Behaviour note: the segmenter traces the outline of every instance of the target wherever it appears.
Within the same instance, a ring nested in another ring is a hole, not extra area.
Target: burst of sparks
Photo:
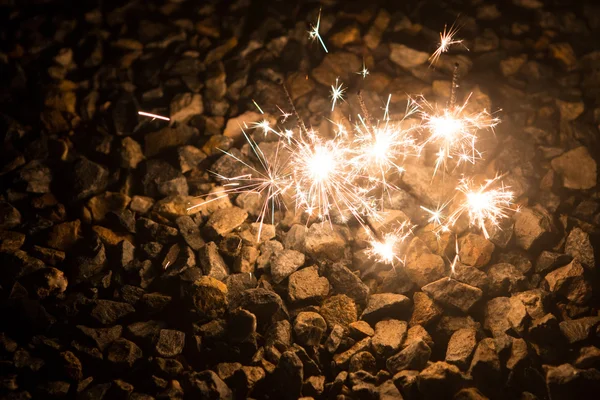
[[[150,117],[154,119],[158,119],[166,121],[170,121],[170,118],[155,114],[142,111],[138,111],[138,114],[142,116]]]
[[[361,75],[364,80],[367,76],[368,76],[370,72],[369,71],[366,67],[364,59],[363,60],[363,66],[361,70],[356,73],[360,75]]]
[[[458,44],[464,45],[462,39],[455,39],[454,37],[458,32],[459,28],[454,23],[448,31],[445,24],[443,32],[440,33],[440,42],[438,43],[438,47],[434,53],[430,56],[429,60],[431,65],[435,64],[439,59],[441,55],[449,50],[451,46]]]
[[[422,145],[432,143],[437,149],[434,176],[441,167],[447,168],[448,160],[454,159],[457,166],[463,163],[469,163],[474,164],[477,159],[481,158],[481,153],[476,149],[477,133],[482,130],[494,128],[500,122],[498,118],[492,116],[485,110],[475,113],[468,113],[466,109],[470,95],[461,106],[453,105],[440,109],[421,98],[420,105],[422,110],[421,115],[423,122],[423,126],[429,135]]]
[[[470,225],[479,228],[487,239],[490,237],[485,225],[487,221],[494,226],[498,226],[501,219],[507,217],[507,213],[511,208],[513,200],[513,193],[501,184],[497,188],[500,177],[496,176],[495,178],[486,180],[484,184],[476,185],[472,179],[463,177],[459,182],[457,189],[463,198],[454,212],[448,218],[448,225],[453,226],[461,216],[466,214],[468,216]]]
[[[262,109],[254,99],[252,99],[252,101],[255,106],[259,111],[262,114],[264,114],[264,111]]]
[[[311,30],[309,32],[308,30],[309,36],[309,38],[312,40],[318,39],[319,41],[326,53],[328,53],[328,50],[321,36],[319,31],[320,27],[321,15],[321,10],[319,10],[319,12],[316,24],[311,26]]]
[[[336,80],[335,85],[331,85],[331,89],[332,107],[331,111],[334,111],[337,100],[342,101],[343,99],[343,95],[346,89],[343,87],[343,83],[339,83],[339,78],[336,78]]]
[[[372,239],[370,242],[371,247],[367,250],[367,255],[372,258],[377,262],[394,266],[397,262],[404,264],[403,250],[403,246],[407,239],[412,233],[412,227],[409,222],[405,222],[391,232],[386,233],[382,235],[381,239]]]

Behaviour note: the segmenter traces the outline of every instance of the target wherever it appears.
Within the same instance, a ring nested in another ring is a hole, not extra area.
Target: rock
[[[547,274],[544,280],[547,285],[549,290],[554,293],[559,293],[563,295],[568,299],[578,304],[585,304],[590,298],[592,294],[592,290],[590,284],[586,280],[584,276],[584,270],[580,262],[574,259],[572,262],[565,266],[557,269]]]
[[[436,399],[449,398],[448,393],[454,393],[457,387],[462,381],[464,379],[459,369],[454,365],[440,361],[431,363],[422,371],[418,374],[418,388],[424,399]]]
[[[584,101],[577,101],[573,102],[556,99],[556,103],[559,109],[561,121],[572,121],[578,118],[584,112],[585,106]]]
[[[277,316],[281,316],[285,317],[288,313],[282,300],[275,292],[262,288],[257,288],[255,289],[248,289],[241,293],[236,302],[232,302],[231,307],[233,309],[239,307],[241,307],[255,315],[257,318],[259,329],[263,329],[267,327],[271,324],[273,318]]]
[[[38,298],[43,299],[56,296],[64,293],[68,285],[68,281],[63,272],[53,267],[45,268],[33,272],[26,277],[27,281],[30,282],[31,287]]]
[[[536,261],[535,268],[535,272],[543,274],[550,272],[557,268],[565,265],[572,261],[572,257],[564,254],[552,252],[545,250],[541,252]]]
[[[233,400],[233,393],[215,372],[208,370],[200,372],[186,372],[184,376],[184,385],[186,395],[193,396],[202,399],[212,399]]]
[[[362,351],[353,355],[350,359],[349,366],[348,368],[349,372],[366,371],[374,375],[377,371],[376,364],[376,359],[372,354],[367,351]]]
[[[236,117],[228,119],[227,123],[223,132],[224,136],[236,139],[240,138],[242,135],[242,130],[244,126],[250,126],[254,123],[259,121],[263,118],[261,114],[252,111],[248,111]]]
[[[424,341],[418,341],[406,347],[401,351],[395,355],[387,359],[386,364],[387,369],[393,374],[405,369],[418,370],[425,368],[431,354],[431,349]]]
[[[324,301],[319,311],[327,323],[328,327],[331,329],[336,325],[341,325],[342,327],[346,327],[357,320],[357,310],[355,302],[352,299],[345,295],[341,294],[330,297]]]
[[[304,254],[294,250],[283,250],[282,252],[273,255],[270,263],[271,267],[271,276],[274,283],[278,284],[285,279],[299,268],[304,265],[305,259]]]
[[[198,260],[205,276],[209,276],[222,282],[229,274],[227,265],[219,253],[217,246],[214,242],[209,242],[198,251]]]
[[[320,314],[313,312],[300,312],[295,319],[294,328],[294,333],[298,342],[304,346],[317,346],[319,345],[324,334],[327,329],[327,324]]]
[[[179,125],[175,128],[171,127],[166,127],[158,131],[147,133],[144,138],[145,147],[144,152],[145,156],[149,158],[153,157],[171,148],[185,145],[191,141],[194,137],[198,135],[198,130],[187,125]]]
[[[375,18],[372,24],[365,35],[363,39],[367,47],[372,50],[376,49],[379,45],[382,37],[384,33],[388,27],[391,21],[391,17],[389,13],[384,9],[380,9]]]
[[[565,253],[569,255],[574,259],[579,261],[584,267],[591,268],[595,267],[594,249],[591,244],[589,235],[578,227],[574,227],[567,237],[565,244]]]
[[[26,238],[24,234],[17,232],[2,230],[0,230],[0,252],[4,252],[9,253],[14,252],[22,247],[24,243]],[[63,255],[62,260],[59,261],[64,260],[64,252],[61,252],[49,249],[45,249],[51,252],[62,253]],[[44,257],[39,250],[37,253],[39,254],[35,254],[38,258],[43,259]],[[48,261],[52,260],[46,259],[45,263],[55,265],[57,258],[54,263]],[[35,245],[34,250],[34,254],[36,251],[36,249],[44,249]]]
[[[124,211],[130,202],[131,198],[120,193],[107,192],[93,197],[85,204],[91,213],[95,223],[103,222],[109,212],[120,212]]]
[[[141,214],[145,214],[153,207],[154,201],[152,198],[143,196],[133,196],[132,200],[129,206],[130,209],[135,212]]]
[[[339,231],[336,226],[324,223],[315,223],[311,225],[306,234],[305,243],[305,248],[308,255],[315,259],[325,258],[332,261],[338,261],[342,259],[344,255],[346,246],[346,241]]]
[[[327,53],[318,67],[314,68],[311,74],[315,81],[327,87],[334,83],[337,77],[343,82],[348,80],[352,74],[361,69],[362,63],[359,57],[354,54],[346,52]]]
[[[445,361],[455,365],[464,370],[470,365],[470,360],[477,344],[477,330],[470,328],[463,328],[454,332],[450,338],[446,352]]]
[[[112,327],[102,328],[98,328],[96,329],[87,327],[80,325],[75,326],[88,340],[92,342],[103,352],[112,342],[121,337],[122,331],[123,330],[122,326],[118,325]]]
[[[510,356],[506,363],[506,367],[510,370],[515,370],[524,367],[530,357],[528,350],[527,342],[523,339],[518,338],[514,338],[512,341],[511,352]]]
[[[217,318],[224,314],[228,305],[228,290],[226,285],[213,277],[208,276],[204,276],[196,281],[193,286],[192,299],[193,304],[197,312],[204,318],[212,319]]]
[[[451,276],[456,280],[478,288],[482,290],[483,292],[487,292],[489,285],[489,279],[486,273],[474,267],[470,266],[464,265],[459,262],[455,265],[454,272]]]
[[[48,236],[48,240],[47,245],[52,248],[64,251],[70,250],[77,242],[80,238],[81,220],[75,220],[70,222],[66,222],[54,226]]]
[[[335,292],[344,294],[350,297],[359,303],[365,303],[369,294],[369,288],[362,281],[359,277],[354,274],[346,267],[340,263],[335,263],[325,267],[325,274],[329,281],[334,291]]]
[[[344,328],[340,325],[335,325],[332,329],[325,343],[325,348],[328,352],[332,354],[336,352],[342,343],[345,338],[346,333]]]
[[[178,162],[179,168],[182,173],[186,173],[199,167],[202,162],[207,158],[206,154],[201,150],[196,147],[189,145],[179,147],[177,151],[178,157]]]
[[[21,215],[19,211],[9,203],[5,201],[0,201],[0,230],[9,230],[18,226],[21,224]]]
[[[183,124],[193,117],[193,116],[202,114],[204,110],[202,98],[200,94],[188,93],[182,93],[174,96],[170,104],[170,119],[171,123],[179,122]]]
[[[425,342],[430,348],[434,348],[434,344],[433,340],[427,331],[420,325],[416,325],[410,328],[409,327],[406,337],[406,339],[402,345],[402,348],[408,347],[410,345],[419,341]]]
[[[595,365],[600,361],[600,349],[594,346],[586,346],[579,349],[579,354],[575,362],[573,363],[576,368],[590,368]]]
[[[426,326],[431,323],[436,321],[442,314],[443,310],[426,294],[422,292],[415,292],[413,296],[413,302],[414,304],[412,316],[409,322],[409,326],[421,325]]]
[[[490,331],[495,336],[500,333],[504,333],[511,329],[511,324],[507,317],[511,309],[511,300],[507,297],[497,297],[488,301],[486,305],[485,311],[484,328]]]
[[[131,324],[126,327],[126,333],[128,337],[139,342],[144,344],[144,346],[153,347],[155,346],[160,334],[160,331],[167,326],[162,322],[151,320],[148,321],[136,322]]]
[[[407,313],[410,307],[410,300],[405,296],[399,294],[387,293],[383,293],[379,294],[374,294],[370,295],[366,307],[361,316],[362,319],[373,325],[377,322],[385,318],[399,318]]]
[[[481,235],[470,233],[459,239],[459,257],[462,263],[479,268],[485,266],[490,260],[495,247],[494,244]]]
[[[451,278],[442,278],[423,287],[422,290],[430,296],[436,301],[446,306],[452,307],[461,311],[467,313],[474,304],[482,297],[483,293],[480,289],[457,281]]]
[[[578,398],[589,398],[590,393],[596,393],[600,387],[600,375],[596,369],[580,370],[576,369],[570,364],[564,364],[557,366],[549,366],[546,370],[546,382],[549,395],[552,400],[564,400]]]
[[[86,199],[105,190],[108,184],[109,172],[106,168],[101,165],[84,158],[79,158],[73,165],[70,170],[69,185],[69,192],[71,196],[71,200],[74,202]]]
[[[70,351],[60,352],[60,355],[65,374],[68,378],[74,381],[79,381],[83,379],[83,373],[81,361]]]
[[[133,367],[143,356],[142,351],[135,343],[123,338],[119,338],[112,342],[112,344],[108,347],[106,359],[110,363],[112,367],[118,370],[124,371]]]
[[[445,267],[444,260],[439,256],[435,254],[432,254],[425,244],[421,239],[415,237],[411,242],[407,250],[407,261],[405,265],[405,270],[410,278],[418,287],[422,287],[445,276]]]
[[[336,354],[333,356],[333,360],[336,366],[341,368],[345,368],[348,364],[352,356],[362,351],[368,350],[369,346],[370,348],[371,338],[369,337],[355,343],[351,348],[342,353]]]
[[[200,231],[197,224],[192,220],[192,218],[186,215],[178,217],[175,221],[179,230],[179,232],[184,239],[187,244],[195,251],[197,251],[204,247],[205,243],[200,235]]]
[[[521,291],[525,289],[527,285],[527,279],[521,272],[521,271],[511,264],[505,263],[499,263],[491,266],[488,271],[489,285],[489,294],[492,296],[497,296]]]
[[[213,212],[206,224],[205,228],[209,234],[214,237],[220,236],[224,236],[240,226],[246,219],[248,215],[246,211],[236,207],[232,207],[228,208],[220,209]]]
[[[496,386],[500,385],[500,372],[501,367],[497,352],[495,343],[492,338],[486,338],[481,340],[477,346],[470,365],[469,372],[476,382],[484,382],[491,386]]]
[[[304,371],[302,362],[298,356],[293,351],[287,351],[282,354],[274,374],[276,384],[279,390],[276,393],[282,394],[284,399],[297,399],[301,397],[301,392],[304,379]]]
[[[295,250],[301,252],[305,252],[306,248],[306,237],[308,229],[305,225],[295,224],[290,227],[283,240],[283,245],[286,249]]]
[[[304,304],[311,303],[319,303],[329,294],[329,281],[324,277],[320,277],[319,275],[317,266],[309,266],[311,267],[304,268],[291,274],[289,278],[288,289],[288,294],[289,298],[292,303],[300,303]]]
[[[185,333],[180,331],[167,329],[161,329],[159,333],[158,341],[156,345],[156,354],[162,357],[174,357],[182,353],[184,347],[185,341]]]
[[[409,370],[401,371],[394,375],[393,379],[394,383],[402,392],[403,398],[410,399],[416,399],[418,395],[418,389],[417,385],[419,373],[419,371]]]
[[[205,94],[207,98],[212,99],[222,99],[225,95],[227,91],[226,78],[225,68],[222,62],[214,62],[208,69],[207,74],[207,78],[205,81]]]
[[[418,51],[410,48],[402,44],[392,43],[390,45],[390,53],[389,57],[391,61],[405,69],[410,69],[425,63],[429,58],[429,54],[424,52]]]
[[[453,400],[486,400],[489,398],[485,396],[477,389],[475,388],[464,388],[459,391],[454,395]]]
[[[146,161],[143,165],[142,173],[143,171],[142,183],[145,195],[152,197],[167,196],[176,195],[187,196],[189,189],[185,177],[168,163],[162,160],[154,159]]]
[[[561,66],[566,71],[571,71],[577,68],[578,63],[577,58],[573,49],[569,43],[565,42],[561,42],[559,43],[554,43],[550,44],[548,48],[551,57],[558,61]]]
[[[527,60],[527,54],[522,54],[513,57],[509,57],[501,61],[500,62],[500,69],[504,77],[508,77],[513,75],[517,73]]]
[[[565,320],[559,323],[560,329],[564,336],[571,344],[586,340],[588,339],[593,332],[596,332],[596,328],[600,325],[600,317],[584,317],[573,320]]]
[[[597,173],[595,160],[591,157],[586,147],[582,146],[571,150],[555,158],[551,162],[551,166],[558,174],[562,176],[563,182],[563,186],[568,189],[580,190],[592,188],[596,186]]]
[[[90,314],[90,316],[103,325],[112,325],[118,320],[126,316],[135,312],[135,308],[131,304],[107,300],[96,300],[95,305]]]
[[[373,329],[367,322],[363,321],[356,321],[348,325],[350,336],[358,341],[367,337],[372,337],[375,333]]]
[[[119,159],[119,167],[127,169],[133,169],[137,168],[138,164],[144,160],[144,155],[141,147],[139,143],[130,137],[126,137],[121,140],[120,147],[118,151]]]
[[[17,173],[15,180],[17,182],[24,186],[24,190],[29,193],[50,193],[50,187],[53,177],[51,169],[38,160],[34,160],[23,166]]]
[[[389,320],[379,321],[375,326],[375,333],[372,338],[371,345],[376,354],[383,358],[390,356],[399,350],[406,336],[407,328],[407,322],[391,319],[390,319]]]
[[[528,250],[536,244],[542,241],[543,237],[549,234],[552,230],[552,225],[550,217],[545,213],[543,213],[536,209],[525,207],[520,209],[518,213],[515,214],[515,222],[514,229],[517,245],[526,250]]]
[[[360,40],[360,31],[357,25],[348,25],[330,36],[329,40],[335,47],[342,48],[347,44],[354,43]]]

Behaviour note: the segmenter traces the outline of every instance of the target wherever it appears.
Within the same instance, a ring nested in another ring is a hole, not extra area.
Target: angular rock
[[[584,278],[584,270],[580,262],[574,259],[572,262],[565,266],[555,270],[546,275],[544,281],[548,286],[549,290],[554,293],[559,293],[563,295],[569,300],[578,304],[584,304],[591,298],[592,290],[590,283]]]
[[[420,65],[425,63],[429,58],[429,54],[424,52],[418,51],[410,48],[402,44],[392,43],[390,45],[390,53],[389,57],[391,61],[405,69],[409,69]]]
[[[270,263],[271,267],[271,276],[275,284],[279,284],[281,282],[303,265],[304,265],[305,259],[304,254],[294,250],[283,250],[282,252],[273,255]]]
[[[590,393],[597,393],[600,388],[600,374],[597,369],[580,370],[575,368],[570,364],[564,364],[557,366],[549,366],[546,371],[546,382],[549,395],[552,400],[563,400],[581,398],[589,398]]]
[[[454,365],[444,362],[438,361],[440,362],[434,362],[429,365],[422,371],[418,374],[418,387],[420,392],[424,399],[431,400],[436,399],[449,398],[448,393],[454,393],[459,384],[464,380],[463,376],[458,368]]]
[[[288,294],[289,298],[292,303],[319,303],[329,294],[329,281],[324,277],[320,277],[319,275],[317,266],[309,266],[311,267],[304,268],[291,274],[289,278],[288,289]]]
[[[130,304],[122,302],[118,302],[109,300],[96,300],[94,308],[90,311],[90,316],[103,325],[112,325],[118,320],[126,316],[135,312],[135,308]]]
[[[410,300],[405,296],[399,294],[389,293],[383,293],[379,294],[373,294],[369,296],[366,307],[360,317],[372,325],[385,318],[399,318],[407,313],[410,307]]]
[[[489,294],[492,296],[497,296],[521,291],[527,288],[527,278],[522,274],[520,270],[511,264],[505,263],[499,263],[491,266],[488,271],[489,285]]]
[[[198,130],[187,125],[179,125],[176,127],[166,127],[158,131],[147,133],[144,138],[145,149],[144,152],[145,156],[149,158],[153,157],[168,149],[187,144],[194,136],[198,135]]]
[[[415,292],[413,296],[413,302],[414,304],[412,316],[409,322],[409,326],[421,325],[426,326],[430,323],[435,322],[442,314],[443,310],[426,294],[422,292]]]
[[[581,229],[575,226],[571,231],[567,237],[565,244],[565,253],[577,260],[584,266],[588,268],[592,268],[595,266],[594,249],[591,244],[589,235]]]
[[[187,93],[181,93],[176,95],[175,95],[170,104],[170,117],[171,123],[178,122],[183,123],[187,121],[193,116],[202,114],[204,110],[201,94]]]
[[[461,311],[467,313],[474,304],[482,297],[483,293],[480,289],[457,281],[451,278],[442,278],[423,287],[422,290],[430,296],[436,301],[446,306],[452,307]]]
[[[174,357],[182,353],[184,347],[185,341],[185,333],[180,331],[167,329],[162,329],[159,333],[158,341],[156,345],[156,353],[161,357]]]
[[[376,354],[384,358],[390,356],[399,350],[406,336],[407,328],[407,322],[391,319],[390,319],[389,320],[379,321],[375,326],[375,333],[372,338],[371,345]]]
[[[72,202],[80,201],[99,193],[105,190],[108,184],[109,173],[107,169],[101,165],[84,158],[79,158],[74,164],[70,170],[71,172],[69,179],[70,186],[69,186]]]
[[[469,328],[463,328],[454,332],[450,338],[446,352],[445,361],[455,365],[464,370],[470,365],[470,360],[477,344],[477,333],[475,329]]]
[[[431,355],[431,349],[424,341],[418,341],[406,347],[401,351],[395,355],[387,359],[386,364],[387,369],[393,374],[405,369],[418,370],[424,369]]]
[[[355,303],[352,299],[345,295],[341,294],[330,297],[324,301],[319,311],[327,323],[328,326],[331,330],[336,324],[345,327],[357,320],[357,308]]]
[[[518,213],[515,214],[515,222],[514,229],[517,245],[518,245],[525,250],[529,250],[533,246],[539,242],[552,231],[552,224],[548,215],[532,208],[525,207],[520,209]]]
[[[418,287],[422,287],[430,283],[440,279],[446,275],[444,260],[439,255],[433,254],[431,252],[420,238],[414,238],[409,245],[407,252],[407,261],[405,267],[406,272],[412,281],[416,283]]]
[[[313,312],[300,312],[297,316],[294,323],[294,333],[297,340],[302,346],[317,346],[319,345],[324,334],[327,329],[327,324],[320,314]]]
[[[350,297],[360,304],[366,302],[369,292],[369,288],[362,281],[359,277],[354,274],[346,267],[340,263],[335,263],[325,267],[325,274],[329,281],[334,291],[335,292],[344,294]]]
[[[595,333],[597,328],[600,324],[600,317],[584,317],[579,319],[569,320],[565,320],[559,323],[559,326],[561,331],[570,344],[576,343],[588,339],[593,332]]]
[[[336,226],[332,226],[326,223],[315,223],[311,225],[306,234],[305,243],[305,248],[308,255],[315,259],[325,258],[332,261],[338,261],[342,259],[344,255],[346,246],[346,241]]]
[[[562,178],[564,188],[571,189],[579,190],[592,188],[596,186],[597,172],[597,168],[595,160],[591,157],[586,147],[580,146],[565,153],[555,158],[551,162],[551,166]]]
[[[226,285],[213,277],[204,276],[194,283],[192,295],[192,301],[195,308],[200,315],[204,318],[212,319],[217,318],[224,314],[228,306],[228,290]]]
[[[143,356],[142,351],[135,343],[123,338],[118,338],[107,348],[107,361],[115,368],[122,371],[132,368]]]
[[[203,399],[212,399],[233,400],[233,393],[221,378],[214,372],[209,370],[198,372],[187,372],[184,376],[184,384],[186,396],[188,395]]]
[[[501,364],[496,350],[496,346],[494,340],[490,338],[485,338],[480,341],[477,346],[470,365],[469,372],[475,381],[490,384],[491,386],[500,385],[501,371]]]
[[[0,230],[8,230],[16,227],[21,224],[21,215],[19,211],[9,203],[5,201],[0,201]]]
[[[231,207],[217,210],[213,212],[206,224],[205,228],[212,237],[223,236],[231,232],[242,224],[246,219],[248,215],[246,211],[236,207]]]
[[[222,282],[229,274],[227,265],[219,253],[217,246],[214,242],[209,242],[198,251],[198,260],[205,276],[209,276]]]
[[[181,234],[188,245],[195,251],[200,250],[205,244],[203,240],[200,235],[200,231],[198,227],[194,222],[191,217],[187,216],[179,216],[175,221],[179,229],[180,234]]]
[[[459,239],[459,257],[462,263],[479,268],[485,266],[490,260],[495,247],[494,244],[481,235],[470,233]]]
[[[376,374],[376,359],[372,354],[367,351],[362,351],[353,355],[350,359],[349,366],[348,368],[349,372],[366,371],[372,374]]]

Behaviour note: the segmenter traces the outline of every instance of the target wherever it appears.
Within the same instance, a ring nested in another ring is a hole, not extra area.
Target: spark
[[[458,239],[456,235],[455,238],[455,255],[451,263],[450,268],[451,271],[451,275],[452,277],[455,273],[456,266],[460,260],[459,251]]]
[[[256,220],[259,224],[257,236],[257,242],[261,236],[263,225],[269,211],[273,217],[275,207],[281,207],[285,205],[283,198],[293,187],[288,161],[289,156],[284,159],[281,143],[279,143],[272,159],[267,158],[256,142],[247,135],[245,131],[242,132],[258,161],[257,166],[229,152],[223,151],[224,154],[249,169],[251,173],[242,174],[237,176],[227,177],[213,172],[213,175],[224,183],[225,190],[217,197],[187,208],[188,211],[224,197],[234,194],[256,194],[262,198],[262,204]]]
[[[430,134],[423,144],[423,146],[430,143],[437,147],[434,176],[441,167],[447,168],[449,160],[456,159],[456,166],[464,163],[474,164],[481,157],[481,153],[476,149],[477,133],[481,130],[492,129],[500,122],[498,118],[493,117],[485,110],[470,114],[466,109],[470,96],[470,94],[462,105],[455,105],[440,109],[428,102],[422,96],[420,103],[423,128]]]
[[[289,117],[293,115],[292,113],[288,113],[284,111],[278,106],[277,107],[281,114],[282,122],[285,122]]]
[[[438,47],[434,53],[429,57],[430,65],[434,64],[438,61],[442,54],[448,51],[451,46],[458,44],[462,45],[468,50],[464,45],[462,39],[455,39],[454,37],[458,32],[460,28],[453,24],[448,31],[445,24],[443,32],[440,33],[440,42],[438,43]]]
[[[264,114],[264,111],[262,109],[254,99],[252,99],[252,101],[255,106],[259,111],[262,114]]]
[[[412,233],[412,227],[409,222],[404,222],[391,232],[383,234],[381,239],[372,239],[370,242],[370,247],[367,251],[367,255],[372,258],[377,262],[393,265],[398,262],[404,265],[404,259],[402,256],[402,247],[406,240]],[[369,231],[368,231],[371,236],[374,235]]]
[[[332,107],[331,111],[335,111],[334,110],[337,100],[342,101],[343,99],[343,95],[346,89],[343,87],[343,83],[339,83],[339,78],[336,78],[336,80],[335,85],[331,85],[331,89]]]
[[[356,73],[360,75],[365,79],[370,72],[369,71],[366,67],[364,59],[363,60],[363,67],[360,71],[356,72]]]
[[[160,119],[166,121],[170,121],[170,118],[155,114],[142,111],[138,111],[138,114],[142,116],[150,117],[154,119]]]
[[[474,184],[473,179],[462,177],[456,189],[463,197],[456,210],[448,217],[449,225],[454,225],[461,216],[466,214],[469,219],[470,226],[474,226],[480,229],[483,233],[486,239],[490,237],[485,225],[487,221],[494,226],[499,226],[499,221],[503,218],[507,217],[507,212],[511,209],[511,205],[513,200],[513,193],[502,184],[497,188],[493,188],[501,176],[496,176],[495,178],[486,180],[485,183],[478,186]]]
[[[265,136],[270,132],[276,132],[271,126],[270,122],[266,119],[256,122],[252,123],[252,128],[262,130]]]
[[[321,36],[319,31],[321,18],[321,10],[320,8],[319,12],[316,25],[312,25],[310,31],[308,31],[309,35],[309,39],[313,40],[318,39],[326,53],[328,53],[328,50]]]

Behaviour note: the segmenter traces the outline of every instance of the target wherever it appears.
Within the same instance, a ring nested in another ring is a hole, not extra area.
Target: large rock
[[[443,310],[426,294],[422,292],[415,292],[413,296],[413,312],[409,322],[409,326],[421,325],[425,326],[437,320],[442,314]]]
[[[395,355],[387,359],[386,364],[387,369],[393,374],[405,369],[416,370],[421,370],[426,366],[431,354],[431,348],[423,341],[416,341]]]
[[[405,266],[406,273],[409,277],[418,287],[422,287],[430,283],[440,279],[445,276],[445,263],[441,256],[432,253],[424,242],[420,239],[416,237],[411,241],[407,250],[407,260]]]
[[[362,280],[346,267],[340,263],[335,263],[326,267],[325,274],[335,292],[344,294],[350,297],[359,303],[365,303],[369,294],[369,288]]]
[[[385,318],[394,318],[398,319],[407,313],[410,307],[410,299],[403,295],[391,293],[382,293],[378,294],[372,294],[368,300],[367,305],[360,317],[372,325]]]
[[[517,212],[514,217],[515,219],[514,231],[516,239],[517,245],[526,250],[528,250],[533,246],[539,242],[552,231],[552,223],[550,217],[547,213],[534,208],[524,207]]]
[[[285,279],[299,268],[304,265],[305,259],[304,254],[294,250],[284,250],[273,255],[270,262],[271,268],[271,276],[274,283],[278,284]]]
[[[337,226],[325,223],[315,223],[311,225],[306,234],[305,243],[305,248],[308,255],[315,259],[320,259],[325,258],[332,261],[340,261],[344,256],[346,245],[346,241]]]
[[[197,311],[203,318],[212,319],[222,316],[226,311],[228,304],[228,290],[226,285],[213,277],[207,276],[203,276],[194,283],[192,291],[192,301],[194,306]]]
[[[527,279],[518,268],[511,264],[507,263],[499,263],[491,266],[488,271],[489,285],[489,296],[498,296],[521,291],[525,289],[527,285]]]
[[[558,400],[583,399],[593,398],[593,393],[600,391],[600,372],[596,369],[581,370],[574,367],[570,364],[564,364],[557,366],[549,366],[546,370],[546,379],[547,387],[551,400]]]
[[[407,330],[407,326],[406,322],[393,319],[381,321],[375,325],[375,333],[372,338],[371,343],[374,352],[378,355],[385,358],[393,354],[399,350],[406,337]]]
[[[565,253],[577,260],[584,266],[591,269],[595,267],[594,249],[591,244],[589,234],[577,227],[574,227],[567,237],[565,244]]]
[[[326,321],[331,330],[335,325],[339,325],[343,327],[346,327],[357,320],[357,308],[354,300],[347,296],[342,294],[338,295],[332,296],[325,300],[320,309],[320,313]]]
[[[390,60],[401,67],[405,69],[409,69],[423,64],[427,61],[429,57],[428,53],[412,49],[402,44],[392,43],[390,45]]]
[[[294,325],[294,333],[298,343],[304,346],[317,346],[319,345],[324,334],[327,329],[327,324],[320,314],[313,312],[300,312],[297,316]]]
[[[561,294],[571,301],[580,304],[584,304],[592,297],[592,289],[591,285],[585,278],[584,273],[584,269],[579,261],[575,260],[565,266],[557,269],[547,274],[544,280],[551,292]]]
[[[596,186],[597,174],[597,170],[596,161],[590,155],[586,147],[580,146],[565,153],[555,158],[551,162],[551,166],[558,174],[562,176],[564,187],[570,189],[589,189]]]
[[[312,303],[321,301],[329,294],[329,281],[324,277],[320,277],[318,271],[318,267],[314,266],[309,266],[311,267],[304,268],[291,274],[288,283],[288,294],[289,298],[292,303]]]
[[[205,228],[208,234],[214,237],[224,236],[232,231],[244,223],[248,215],[246,211],[237,207],[226,208],[217,210],[212,214],[206,224]]]
[[[449,363],[457,365],[460,368],[464,370],[469,366],[470,360],[477,344],[477,330],[470,328],[464,328],[458,330],[453,333],[449,340],[446,352],[445,361]]]
[[[442,304],[459,310],[465,313],[467,313],[473,305],[479,301],[483,294],[481,290],[477,288],[460,282],[451,278],[442,278],[423,287],[422,290],[430,296],[436,301]]]
[[[468,234],[459,239],[459,257],[461,262],[467,265],[480,268],[486,265],[490,260],[495,247],[493,243],[486,239],[484,236],[471,233]]]

